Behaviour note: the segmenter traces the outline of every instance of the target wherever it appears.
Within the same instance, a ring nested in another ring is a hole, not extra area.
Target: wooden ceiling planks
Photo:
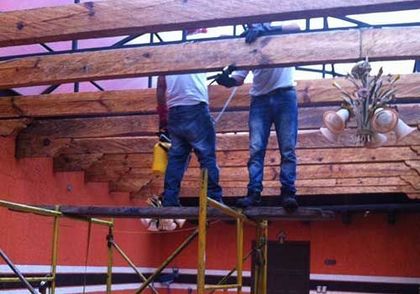
[[[420,4],[419,0],[399,0],[395,1],[387,0],[354,0],[350,1],[342,0],[319,1],[303,0],[290,1],[284,0],[249,0],[245,2],[240,0],[232,0],[228,1],[220,0],[209,1],[205,0],[186,1],[176,0],[171,1],[163,0],[121,0],[117,2],[109,0],[108,1],[90,2],[54,7],[49,7],[26,10],[3,12],[0,16],[0,46],[6,46],[76,39],[105,37],[191,28],[247,23],[325,16],[342,16],[350,14],[401,10],[418,8]]]
[[[327,148],[307,149],[297,149],[297,154],[300,165],[310,164],[347,163],[382,162],[409,161],[408,162],[419,159],[419,153],[408,146],[402,147],[383,147],[374,149],[370,149],[358,147],[348,148],[339,148],[331,149]],[[87,176],[93,176],[97,174],[102,174],[106,170],[123,171],[127,169],[138,168],[149,169],[152,165],[152,149],[149,153],[102,154],[98,153],[90,154],[64,154],[57,157],[54,165],[57,170],[66,171],[73,165],[73,161],[82,158],[86,155],[98,155],[91,158],[86,158],[85,168]],[[244,167],[249,154],[247,150],[226,150],[228,151],[217,151],[217,159],[219,167]],[[265,162],[265,166],[278,166],[280,163],[280,156],[278,150],[274,149],[268,149],[266,155]],[[189,165],[192,167],[200,167],[194,156]]]
[[[337,164],[315,165],[304,165],[298,167],[298,175],[297,186],[300,195],[330,194],[373,193],[391,193],[402,192],[419,193],[419,188],[406,181],[403,177],[411,177],[418,182],[420,178],[416,171],[409,168],[402,162],[390,163]],[[140,192],[145,197],[161,193],[163,189],[163,178],[149,175],[146,170],[130,170],[130,171],[100,178],[98,177],[97,181],[111,181],[111,186],[114,191]],[[221,184],[224,188],[224,196],[238,196],[246,194],[247,178],[246,168],[225,168],[221,167]],[[185,179],[182,185],[183,191],[181,195],[186,196],[197,196],[199,184],[199,170],[195,168],[190,168],[185,175]],[[279,195],[280,185],[277,179],[278,175],[277,167],[268,167],[265,172],[265,183],[264,195]],[[92,177],[90,181],[96,181]]]
[[[369,162],[347,163],[341,163],[337,162],[321,164],[298,164],[298,179],[315,179],[338,178],[349,178],[357,176],[360,177],[379,177],[384,175],[389,176],[398,176],[403,175],[412,176],[416,176],[417,170],[416,168],[408,166],[405,161],[389,162]],[[150,167],[120,167],[116,166],[115,170],[111,167],[107,169],[103,169],[98,171],[93,171],[92,174],[87,174],[89,180],[94,181],[104,181],[115,180],[114,175],[130,177],[150,178],[152,174]],[[241,181],[245,182],[249,179],[246,167],[246,161],[245,159],[242,166],[228,167],[220,167],[221,173],[221,178],[225,181]],[[278,165],[273,165],[265,167],[264,178],[267,180],[277,180],[279,175]],[[199,173],[200,169],[197,167],[190,167],[185,174],[189,180],[199,180]],[[94,175],[93,172],[98,172]]]
[[[106,79],[164,74],[196,72],[219,70],[229,64],[234,64],[240,68],[256,68],[260,67],[310,64],[356,61],[367,56],[372,60],[414,59],[420,57],[420,27],[407,27],[403,28],[349,30],[291,34],[279,36],[260,37],[254,44],[245,44],[242,39],[221,40],[135,48],[43,56],[28,57],[12,60],[0,61],[0,89],[26,86]],[[400,50],[403,43],[405,50]]]

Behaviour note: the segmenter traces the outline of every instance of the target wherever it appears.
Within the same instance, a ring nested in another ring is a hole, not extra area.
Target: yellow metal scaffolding
[[[70,216],[66,215],[59,211],[59,206],[56,206],[55,210],[46,209],[12,202],[0,200],[0,205],[13,211],[31,213],[38,215],[52,217],[54,218],[53,227],[51,262],[51,271],[47,276],[31,277],[23,277],[23,275],[18,275],[18,277],[0,277],[0,282],[7,283],[13,283],[21,281],[30,289],[30,282],[50,282],[50,293],[55,294],[56,286],[57,262],[59,238],[59,221],[61,217],[66,217],[77,220],[89,222],[89,224],[94,224],[107,226],[109,230],[107,237],[108,257],[106,279],[106,293],[109,294],[112,290],[112,276],[113,254],[113,247],[119,253],[142,279],[146,281],[144,275],[140,273],[128,257],[114,240],[113,235],[114,221],[112,218],[111,221],[93,218]],[[154,294],[159,292],[151,285],[149,285]],[[14,267],[11,263],[9,266]]]
[[[0,200],[0,205],[14,211],[20,212],[31,213],[38,215],[52,217],[54,218],[53,225],[52,247],[51,258],[51,272],[46,276],[24,278],[28,282],[50,282],[50,293],[55,294],[56,284],[57,262],[59,238],[59,222],[60,218],[66,216],[61,212],[59,210],[59,206],[56,206],[55,210],[46,209],[12,202]],[[108,226],[111,231],[114,224],[112,220],[110,221],[94,218],[70,217],[70,218],[89,222],[95,224]],[[20,278],[6,277],[8,278],[0,277],[0,282],[8,283],[19,282]],[[107,277],[107,293],[111,293],[111,277],[112,271],[108,270]],[[108,269],[112,268],[112,259],[108,264]],[[111,254],[109,258],[113,258]]]
[[[242,293],[243,281],[243,263],[250,256],[244,257],[243,249],[244,241],[244,223],[256,226],[257,230],[257,238],[258,242],[257,247],[263,248],[262,251],[263,255],[262,262],[255,276],[254,289],[254,294],[266,294],[266,288],[267,266],[266,258],[267,250],[267,221],[263,221],[257,222],[248,218],[241,212],[233,209],[219,202],[207,197],[207,188],[208,172],[204,168],[201,175],[201,181],[199,199],[199,229],[197,283],[197,294],[204,294],[206,291],[223,289],[237,289],[237,293]],[[237,257],[236,268],[231,271],[228,276],[232,275],[236,270],[237,276],[235,284],[225,284],[227,277],[223,279],[216,285],[205,285],[206,254],[207,220],[207,210],[208,206],[218,209],[226,215],[236,219]]]
[[[156,271],[147,278],[142,274],[138,270],[134,264],[115,241],[113,236],[114,224],[114,220],[105,220],[81,216],[69,215],[60,212],[60,207],[56,206],[54,210],[31,206],[0,200],[0,205],[9,209],[20,212],[30,212],[38,215],[54,217],[51,259],[51,273],[45,277],[36,277],[24,278],[26,283],[30,282],[49,281],[51,290],[50,293],[54,294],[56,287],[57,258],[59,238],[59,221],[61,217],[66,217],[91,223],[108,226],[109,230],[107,237],[108,259],[107,263],[106,286],[106,294],[112,293],[112,279],[113,249],[115,249],[138,275],[143,281],[141,286],[135,293],[142,293],[148,286],[155,294],[159,292],[150,284],[198,235],[198,256],[197,279],[197,294],[203,294],[210,290],[213,293],[218,290],[237,289],[237,293],[242,293],[243,281],[243,264],[251,255],[252,251],[244,257],[244,224],[250,224],[256,226],[257,247],[253,250],[258,250],[260,258],[255,268],[255,275],[253,283],[253,293],[258,294],[266,294],[267,262],[266,263],[267,249],[267,220],[257,221],[248,218],[241,211],[235,210],[219,202],[207,197],[207,186],[208,172],[204,168],[201,173],[201,178],[199,200],[199,213],[198,217],[199,221],[198,227],[156,270]],[[206,261],[207,217],[207,211],[208,207],[220,210],[223,214],[236,219],[236,236],[237,240],[236,249],[236,267],[216,285],[205,285]],[[16,282],[20,281],[22,277],[8,278],[0,278],[0,282]],[[236,283],[227,285],[226,281],[236,271]]]

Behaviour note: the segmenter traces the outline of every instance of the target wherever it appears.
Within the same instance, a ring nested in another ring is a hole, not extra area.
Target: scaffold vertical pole
[[[263,220],[260,225],[261,225],[261,231],[262,235],[261,236],[263,244],[262,251],[263,258],[263,262],[261,272],[261,280],[260,278],[261,284],[260,282],[261,288],[259,294],[267,294],[267,283],[268,263],[268,258],[267,260],[268,254],[268,222],[267,220]]]
[[[51,294],[55,294],[56,285],[56,281],[57,261],[58,248],[59,230],[59,222],[60,216],[55,214],[53,224],[53,238],[52,242],[51,263],[51,274],[52,278],[51,283]],[[55,211],[59,212],[59,206],[56,206]]]
[[[256,256],[254,266],[253,293],[260,294],[267,294],[267,262],[268,244],[267,242],[268,238],[268,224],[267,220],[262,220],[257,227],[256,237]]]
[[[242,219],[238,218],[237,219],[237,267],[236,265],[237,271],[237,282],[238,286],[237,293],[242,293],[242,285],[243,281],[242,277],[243,267],[243,259],[244,231],[244,223]]]
[[[207,215],[207,199],[208,173],[207,169],[202,169],[201,174],[201,178],[199,198],[199,218],[198,253],[198,261],[197,284],[197,294],[205,294],[205,277],[206,255],[206,237]]]
[[[256,247],[257,249],[256,253],[254,253],[253,272],[253,282],[252,287],[253,285],[252,293],[259,294],[260,284],[259,286],[260,280],[260,275],[261,267],[260,263],[258,259],[258,252],[261,242],[261,227],[260,222],[256,227],[256,242],[254,251]]]
[[[109,232],[107,237],[108,243],[107,241],[108,260],[107,267],[106,286],[106,294],[110,294],[112,290],[112,275],[113,255],[112,245],[113,235],[113,231],[114,219],[111,219],[111,223],[112,223],[109,227]]]

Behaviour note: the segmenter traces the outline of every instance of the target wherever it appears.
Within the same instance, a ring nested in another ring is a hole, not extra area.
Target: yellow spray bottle
[[[168,161],[168,152],[171,146],[171,144],[167,142],[159,142],[154,145],[153,151],[153,155],[152,172],[155,174],[163,174],[165,173]]]

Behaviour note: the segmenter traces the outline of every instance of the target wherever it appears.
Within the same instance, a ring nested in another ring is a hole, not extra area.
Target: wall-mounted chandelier
[[[379,147],[386,143],[387,139],[386,133],[393,131],[395,132],[397,141],[405,137],[416,129],[405,124],[399,117],[397,106],[391,104],[394,102],[396,90],[395,84],[398,80],[400,76],[383,75],[382,66],[377,75],[370,76],[371,67],[367,59],[359,62],[352,68],[351,73],[347,75],[347,79],[352,83],[355,89],[353,92],[349,92],[335,82],[333,85],[340,91],[343,101],[339,111],[328,111],[323,114],[323,123],[326,125],[320,129],[322,135],[330,141],[334,143],[338,142],[339,135],[345,128],[348,121],[353,118],[356,122],[357,126],[357,130],[355,136],[355,143],[362,146],[371,147]]]

